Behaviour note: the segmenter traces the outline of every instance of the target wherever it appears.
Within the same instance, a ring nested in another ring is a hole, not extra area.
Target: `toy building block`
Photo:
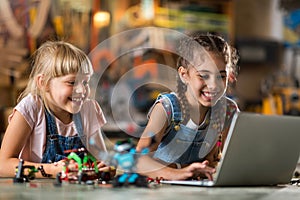
[[[62,171],[57,174],[56,179],[56,185],[60,185],[62,182],[84,184],[91,184],[107,182],[112,179],[109,172],[101,172],[98,170],[96,158],[84,149],[79,149],[75,150],[69,151],[70,153],[64,160],[64,166]],[[83,158],[82,158],[75,152],[84,152],[84,154]]]
[[[36,172],[41,171],[41,174],[45,177],[49,177],[53,176],[51,174],[47,174],[43,168],[42,164],[40,167],[36,168],[32,165],[24,165],[24,160],[22,159],[21,158],[17,167],[16,168],[15,178],[14,176],[13,181],[15,183],[21,183],[28,182],[31,180],[35,179],[35,173],[38,173]],[[25,172],[26,168],[28,170],[26,174]]]

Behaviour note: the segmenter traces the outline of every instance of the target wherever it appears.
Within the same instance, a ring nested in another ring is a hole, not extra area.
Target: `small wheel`
[[[83,181],[84,184],[88,179],[88,175],[84,173],[81,173],[78,179],[80,185]]]
[[[135,184],[137,187],[149,187],[148,181],[146,176],[138,175],[140,176],[136,179]]]
[[[56,179],[57,183],[62,183],[62,182],[61,178],[62,174],[60,171],[58,174],[57,172]]]
[[[112,179],[112,183],[113,187],[122,187],[124,183],[119,182],[120,175],[116,176],[116,177]]]
[[[55,184],[53,185],[57,186],[61,186],[62,182],[61,175],[62,177],[62,173],[60,171],[58,174],[57,172]]]
[[[111,176],[110,172],[100,172],[99,179],[99,181],[103,181],[107,182],[111,180]]]

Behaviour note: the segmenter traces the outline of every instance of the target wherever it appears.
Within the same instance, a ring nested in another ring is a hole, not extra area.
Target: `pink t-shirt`
[[[21,158],[28,161],[37,162],[41,162],[43,154],[46,144],[46,119],[44,109],[44,105],[42,101],[38,96],[34,96],[29,94],[18,103],[13,112],[9,117],[9,122],[16,110],[22,114],[30,127],[31,127],[31,133],[29,138],[25,138],[26,142],[19,156]],[[106,150],[102,134],[101,127],[107,122],[100,107],[98,103],[94,100],[88,99],[84,103],[80,112],[82,120],[83,133],[87,136],[87,140],[91,137],[98,136],[94,138],[100,139],[97,144],[99,149]],[[59,135],[68,136],[73,136],[78,134],[73,120],[70,124],[65,124],[59,120],[60,119],[55,118],[57,129]]]

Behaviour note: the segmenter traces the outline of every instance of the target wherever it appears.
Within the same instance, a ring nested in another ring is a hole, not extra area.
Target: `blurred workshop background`
[[[7,124],[7,117],[16,103],[17,97],[27,84],[27,79],[30,69],[30,56],[44,41],[49,40],[61,39],[73,43],[90,55],[96,72],[101,74],[97,83],[97,90],[94,97],[101,105],[108,120],[108,124],[104,127],[104,131],[111,135],[125,132],[133,135],[141,131],[146,122],[146,114],[159,92],[173,89],[174,74],[163,71],[163,66],[175,67],[176,55],[168,51],[160,50],[167,46],[171,48],[175,45],[171,36],[163,34],[159,31],[143,31],[142,27],[155,27],[172,29],[182,33],[199,32],[214,32],[223,36],[232,44],[237,47],[241,57],[239,65],[240,71],[237,84],[232,86],[228,94],[237,101],[242,111],[254,112],[268,114],[293,115],[300,115],[300,91],[299,87],[300,69],[300,1],[296,0],[0,0],[0,134],[2,138]],[[151,43],[155,46],[164,45],[161,49],[139,49],[116,56],[116,52],[122,48],[133,49]],[[134,30],[138,37],[129,38],[124,48],[124,41],[114,39],[114,36],[129,30]],[[120,87],[122,92],[114,96],[113,89],[125,74],[127,78]],[[92,51],[100,44],[104,44],[96,51]],[[155,85],[155,80],[166,81]],[[147,66],[134,69],[136,66]]]

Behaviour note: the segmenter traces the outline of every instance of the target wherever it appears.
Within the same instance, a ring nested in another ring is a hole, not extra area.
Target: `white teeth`
[[[72,98],[72,101],[79,102],[83,100],[82,98]]]
[[[215,97],[217,93],[203,92],[203,94],[207,97]]]

